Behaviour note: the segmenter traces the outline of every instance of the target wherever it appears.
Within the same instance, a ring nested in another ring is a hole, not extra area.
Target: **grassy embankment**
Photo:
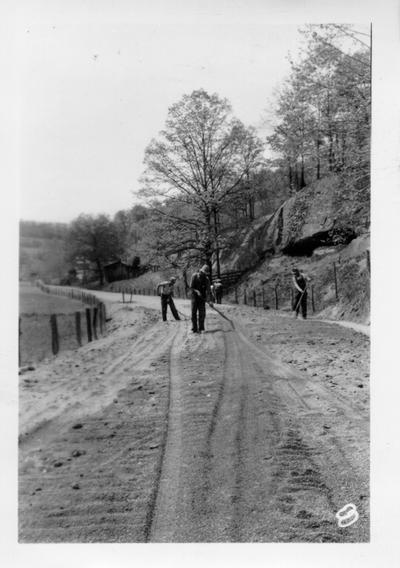
[[[51,314],[57,314],[57,321],[60,340],[60,349],[73,349],[78,347],[75,331],[74,313],[78,311],[83,312],[85,305],[78,301],[43,293],[37,288],[23,281],[20,285],[19,298],[19,310],[21,321],[20,349],[21,365],[36,363],[48,357],[52,356],[51,331],[49,320]]]

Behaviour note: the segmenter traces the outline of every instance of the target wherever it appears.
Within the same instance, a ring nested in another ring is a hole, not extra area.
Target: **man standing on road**
[[[303,320],[307,318],[307,283],[310,279],[304,273],[300,272],[297,268],[292,268],[292,275],[293,283],[295,290],[295,294],[293,310],[295,311],[295,317],[297,318],[301,307]]]
[[[176,320],[181,320],[175,306],[173,299],[173,291],[176,280],[176,277],[171,277],[169,281],[164,281],[158,284],[157,289],[157,294],[161,296],[161,305],[162,317],[163,321],[167,321],[167,310],[168,304],[175,319]]]
[[[220,279],[216,279],[211,287],[213,295],[217,304],[221,304],[223,288],[222,283]]]
[[[201,333],[204,329],[204,324],[206,313],[206,309],[205,305],[206,301],[211,299],[212,295],[209,277],[210,270],[208,266],[204,265],[199,272],[193,274],[191,280],[190,287],[192,295],[191,296],[191,308],[192,330],[193,333]],[[214,306],[210,300],[210,307]]]

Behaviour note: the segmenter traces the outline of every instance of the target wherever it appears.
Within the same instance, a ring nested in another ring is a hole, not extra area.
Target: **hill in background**
[[[39,278],[49,282],[62,278],[67,271],[64,256],[64,248],[68,225],[61,223],[53,223],[26,221],[20,221],[20,236],[19,249],[20,253],[19,262],[19,278],[24,281]]]

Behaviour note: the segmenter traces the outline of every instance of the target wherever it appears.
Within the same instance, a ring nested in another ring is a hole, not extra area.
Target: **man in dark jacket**
[[[161,296],[161,305],[162,317],[163,321],[167,321],[167,308],[169,304],[171,311],[173,315],[176,320],[181,320],[175,306],[173,299],[173,292],[176,279],[175,277],[171,277],[169,281],[165,281],[158,284],[157,289],[157,294]]]
[[[306,276],[306,275],[300,272],[297,268],[293,268],[292,271],[293,284],[295,289],[294,304],[293,309],[295,312],[295,317],[297,318],[301,307],[303,320],[307,318],[307,281],[311,279]]]
[[[214,298],[217,304],[221,304],[222,298],[223,288],[222,283],[220,279],[216,279],[211,288]]]
[[[209,275],[210,271],[208,266],[204,265],[199,272],[193,274],[190,282],[191,296],[191,308],[192,332],[197,333],[204,331],[204,324],[206,313],[206,309],[205,305],[206,301],[211,299],[212,295],[210,286]],[[213,306],[212,301],[209,306]]]

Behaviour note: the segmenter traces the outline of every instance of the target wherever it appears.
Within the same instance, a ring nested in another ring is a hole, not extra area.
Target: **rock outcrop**
[[[284,202],[272,216],[262,218],[243,234],[241,242],[235,250],[221,259],[225,270],[248,270],[272,255],[281,254],[293,256],[311,256],[314,250],[320,247],[336,247],[340,245],[346,245],[359,236],[369,231],[369,195],[354,187],[341,181],[339,177],[333,176],[311,185]]]

